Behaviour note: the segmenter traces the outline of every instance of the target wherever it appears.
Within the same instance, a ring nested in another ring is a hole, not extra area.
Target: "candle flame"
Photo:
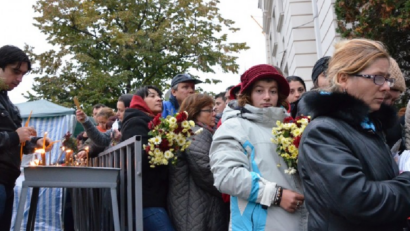
[[[44,149],[35,149],[35,152],[42,153],[42,154],[46,152],[45,151]]]
[[[87,146],[86,145],[85,149],[88,153],[89,150],[89,147]]]
[[[65,147],[63,146],[61,148],[63,152],[65,149]]]
[[[38,166],[39,164],[39,160],[37,159],[33,160],[35,161],[30,161],[29,165],[32,166]]]

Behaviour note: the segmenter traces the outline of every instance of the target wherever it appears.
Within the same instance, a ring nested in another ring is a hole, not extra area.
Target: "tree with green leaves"
[[[248,48],[245,43],[228,43],[226,29],[235,32],[238,28],[233,27],[234,22],[221,16],[217,5],[220,0],[63,0],[39,0],[33,8],[39,14],[34,25],[47,35],[47,41],[57,48],[37,55],[32,47],[26,45],[25,49],[35,64],[32,73],[38,75],[34,79],[38,82],[32,87],[36,94],[25,95],[29,100],[46,99],[64,106],[74,107],[73,97],[77,96],[83,107],[90,111],[90,106],[97,103],[113,106],[120,95],[134,91],[138,86],[152,84],[164,88],[169,86],[164,82],[177,74],[194,69],[202,72],[215,73],[214,69],[219,66],[225,72],[237,73],[238,67],[234,54]],[[207,79],[205,83],[218,83],[217,79]]]
[[[406,79],[406,85],[410,84],[410,80],[408,77],[410,73],[410,46],[408,45],[410,42],[410,0],[336,0],[335,9],[337,17],[338,31],[344,38],[354,38],[358,37],[367,38],[380,41],[384,43],[390,54],[398,63]],[[401,100],[401,106],[408,103],[409,96],[409,89]]]

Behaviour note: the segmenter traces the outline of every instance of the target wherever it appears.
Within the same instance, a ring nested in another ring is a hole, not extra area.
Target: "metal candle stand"
[[[15,230],[20,230],[21,224],[23,217],[25,201],[26,200],[29,186],[33,188],[26,230],[34,230],[34,226],[39,192],[39,187],[54,188],[110,188],[112,207],[112,212],[114,223],[114,230],[119,231],[120,229],[117,196],[117,190],[118,178],[120,170],[119,168],[101,168],[79,167],[67,167],[45,166],[31,166],[24,168],[25,177],[25,181],[23,181],[21,194],[16,219]]]
[[[70,188],[72,200],[75,230],[127,230],[131,231],[135,230],[139,231],[143,231],[142,180],[142,145],[140,136],[134,136],[104,151],[94,158],[89,158],[87,163],[90,167],[35,166],[35,167],[25,167],[25,179],[22,190],[16,219],[15,230],[20,230],[21,223],[23,215],[25,200],[27,196],[28,187],[33,187],[33,191],[27,226],[27,230],[34,230],[34,223],[38,198],[39,187],[47,187]],[[105,203],[109,198],[109,194],[111,194],[112,208]],[[119,197],[117,198],[117,182],[119,178],[119,183],[118,192]],[[111,193],[106,193],[108,189],[97,189],[99,188],[109,188]],[[119,201],[119,211],[118,208],[117,199]]]

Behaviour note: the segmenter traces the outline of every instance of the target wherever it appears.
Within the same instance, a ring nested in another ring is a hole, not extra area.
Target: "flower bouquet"
[[[173,116],[167,116],[167,118],[161,118],[161,114],[158,114],[148,125],[151,132],[147,133],[153,137],[148,140],[148,144],[142,146],[148,155],[150,167],[153,168],[158,165],[168,165],[170,162],[175,164],[178,157],[174,154],[178,151],[184,151],[192,143],[187,138],[200,132],[200,129],[195,133],[191,130],[196,124],[192,121],[187,121],[188,113],[184,111],[176,114]]]
[[[288,117],[284,119],[283,123],[279,121],[276,122],[277,127],[272,128],[272,133],[275,137],[271,139],[273,143],[277,144],[277,150],[278,155],[282,157],[285,161],[288,167],[285,171],[285,173],[290,174],[295,174],[297,170],[298,156],[298,149],[302,134],[307,125],[310,121],[310,116],[301,116],[294,119],[292,117]],[[277,166],[280,167],[280,165]]]

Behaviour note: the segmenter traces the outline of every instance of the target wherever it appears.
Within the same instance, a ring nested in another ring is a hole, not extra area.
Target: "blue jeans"
[[[143,209],[143,221],[144,231],[174,231],[173,225],[172,224],[165,209],[161,207],[149,207]]]
[[[13,206],[14,196],[14,192],[12,187],[7,187],[4,185],[0,184],[0,230],[10,230],[11,221],[12,217]]]

